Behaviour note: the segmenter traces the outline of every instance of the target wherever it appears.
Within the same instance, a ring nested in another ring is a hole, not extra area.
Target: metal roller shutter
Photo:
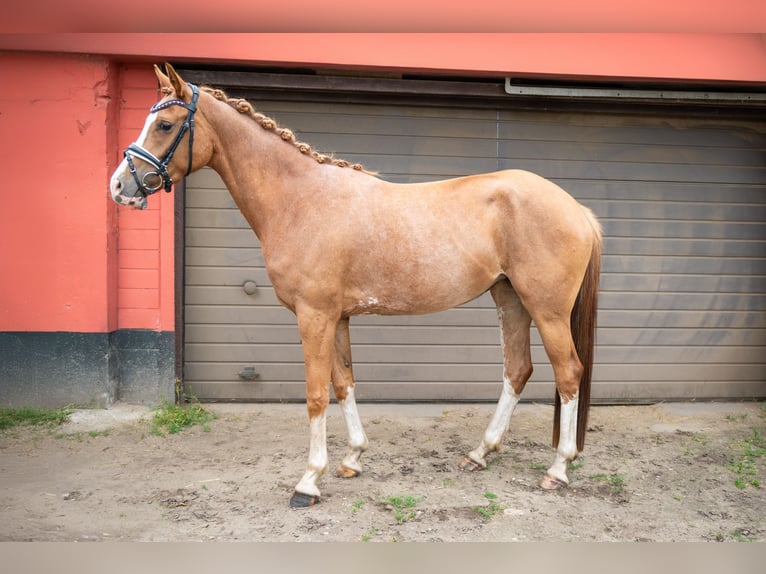
[[[317,149],[363,164],[388,180],[400,182],[430,180],[513,167],[532,170],[558,183],[599,215],[606,231],[593,402],[627,402],[677,398],[766,397],[766,125],[752,121],[646,114],[571,112],[262,100],[255,107],[292,129]],[[304,375],[299,335],[293,314],[280,307],[271,289],[256,239],[213,171],[206,169],[187,178],[185,202],[185,323],[184,380],[188,392],[204,400],[301,400],[304,395]],[[359,400],[496,400],[500,392],[501,355],[495,307],[487,293],[460,308],[433,315],[413,317],[358,317],[351,320],[352,350]],[[553,395],[552,371],[535,331],[532,335],[535,370],[523,398],[550,400]],[[250,295],[242,287],[250,280],[255,289]],[[248,366],[259,378],[248,380]]]

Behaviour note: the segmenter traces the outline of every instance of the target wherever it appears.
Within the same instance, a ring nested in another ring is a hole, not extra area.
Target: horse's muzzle
[[[133,195],[129,196],[124,193],[124,187],[119,177],[113,177],[110,182],[110,193],[113,201],[120,205],[131,206],[143,210],[148,207],[148,203],[146,195],[139,190],[136,190]]]

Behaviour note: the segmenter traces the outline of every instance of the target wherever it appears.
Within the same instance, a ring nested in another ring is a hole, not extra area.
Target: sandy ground
[[[471,474],[457,470],[458,463],[478,442],[494,405],[360,405],[360,414],[370,441],[361,477],[340,480],[329,473],[321,480],[322,502],[307,510],[291,510],[287,501],[305,466],[308,448],[307,417],[303,405],[205,405],[219,416],[206,432],[199,426],[171,436],[150,435],[150,410],[121,404],[108,410],[75,412],[70,422],[55,431],[20,429],[0,433],[0,541],[446,541],[762,541],[766,539],[766,471],[762,455],[751,465],[741,465],[746,439],[766,435],[765,403],[670,403],[650,406],[592,407],[586,450],[570,472],[571,486],[559,492],[542,492],[536,483],[553,458],[550,442],[552,406],[523,403],[516,411],[501,451],[491,456],[489,469]],[[338,406],[332,404],[328,421],[330,465],[333,469],[345,454],[346,436]],[[737,478],[761,480],[762,487],[734,485]],[[415,502],[411,508],[397,509],[391,497]]]

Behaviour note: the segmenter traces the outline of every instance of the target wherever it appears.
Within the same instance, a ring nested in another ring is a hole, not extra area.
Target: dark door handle
[[[241,379],[248,380],[255,380],[259,378],[260,374],[255,371],[255,367],[251,366],[248,366],[243,368],[238,374]]]

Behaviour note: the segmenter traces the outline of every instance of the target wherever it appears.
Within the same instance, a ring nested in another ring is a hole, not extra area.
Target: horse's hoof
[[[546,473],[541,480],[539,485],[542,489],[551,491],[555,490],[559,490],[568,486],[567,482],[560,479],[552,476]]]
[[[472,472],[485,469],[484,467],[477,462],[470,458],[471,457],[466,456],[460,464],[458,469],[469,472]]]
[[[306,494],[295,491],[290,500],[290,508],[307,508],[316,504],[320,501],[319,496]]]
[[[339,478],[353,478],[359,476],[360,472],[356,470],[352,469],[341,464],[339,465],[335,471],[335,476]]]

